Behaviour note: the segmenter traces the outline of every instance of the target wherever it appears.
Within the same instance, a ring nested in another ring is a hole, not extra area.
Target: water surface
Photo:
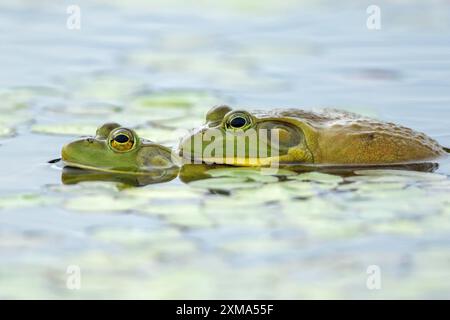
[[[450,270],[450,163],[445,160],[434,174],[403,172],[360,173],[356,178],[324,175],[288,175],[283,182],[254,173],[216,172],[214,178],[186,185],[179,178],[166,183],[129,189],[112,182],[87,182],[68,186],[61,183],[61,168],[46,162],[58,156],[62,145],[80,135],[93,134],[97,126],[108,120],[134,127],[149,138],[172,146],[176,140],[176,129],[197,126],[210,106],[221,103],[258,108],[285,107],[336,107],[395,122],[423,131],[450,147],[450,41],[449,2],[381,1],[382,27],[378,32],[366,28],[368,2],[334,1],[261,1],[259,6],[240,1],[201,2],[136,0],[131,2],[77,1],[82,11],[81,30],[68,30],[66,24],[68,2],[1,1],[0,8],[0,139],[0,298],[449,298]],[[81,289],[72,291],[66,286],[68,265],[81,268]],[[381,272],[381,290],[367,288],[368,267],[376,265]]]

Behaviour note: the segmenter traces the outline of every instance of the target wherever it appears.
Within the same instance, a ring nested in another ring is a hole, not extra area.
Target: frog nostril
[[[93,143],[94,141],[94,139],[92,138],[87,138],[86,141],[90,143]]]

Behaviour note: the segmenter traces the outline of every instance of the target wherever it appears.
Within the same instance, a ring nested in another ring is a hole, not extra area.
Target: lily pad
[[[12,112],[21,110],[29,108],[38,98],[44,97],[60,96],[62,93],[53,88],[39,87],[20,87],[18,88],[7,89],[0,91],[0,110],[7,110]]]
[[[212,220],[208,218],[205,214],[199,213],[197,214],[192,214],[188,215],[182,214],[166,216],[165,218],[169,223],[186,228],[210,228],[214,226],[214,224]]]
[[[415,171],[401,170],[386,170],[358,170],[354,173],[358,175],[375,176],[392,176],[409,177],[418,180],[444,180],[448,178],[444,175],[435,173],[428,173]]]
[[[192,189],[186,188],[184,186],[168,187],[163,186],[159,186],[156,188],[132,188],[121,191],[125,195],[129,195],[133,197],[138,197],[153,200],[170,200],[174,200],[174,195],[177,201],[189,201],[198,200],[202,198],[203,192]]]
[[[102,228],[94,231],[93,236],[97,239],[106,243],[116,245],[121,249],[125,249],[128,254],[143,256],[144,255],[153,258],[170,255],[174,256],[178,258],[195,254],[198,251],[195,243],[184,238],[181,232],[175,228],[167,227],[156,230],[149,230],[133,228],[124,228],[114,227],[112,228]]]
[[[124,197],[108,195],[99,195],[81,196],[72,198],[66,201],[64,205],[67,209],[71,210],[89,212],[116,212],[132,210],[137,210],[143,206],[145,206],[147,203],[146,199],[138,198]]]
[[[30,122],[32,122],[33,119],[31,113],[27,110],[20,110],[18,111],[8,111],[1,115],[0,120],[0,127],[5,127],[13,129],[13,127],[17,126],[18,125]]]
[[[137,134],[141,137],[148,139],[155,142],[160,143],[175,142],[179,138],[177,132],[173,130],[164,129],[158,128],[146,128],[142,127],[140,128],[136,128],[135,130]]]
[[[333,183],[333,184],[337,183],[341,183],[344,179],[340,176],[328,174],[317,172],[309,172],[307,173],[299,174],[299,175],[291,177],[291,179],[303,181],[309,181],[323,183]]]
[[[408,176],[396,175],[384,175],[386,176],[380,175],[381,176],[375,175],[359,175],[357,176],[353,176],[347,177],[346,176],[345,181],[357,182],[378,183],[401,183],[408,184],[417,182],[416,178]]]
[[[116,182],[96,181],[88,181],[86,182],[80,182],[75,185],[66,185],[62,184],[54,185],[50,185],[46,186],[49,191],[60,193],[75,194],[79,195],[80,194],[116,194],[120,189]]]
[[[372,196],[377,196],[375,195],[390,197],[389,193],[393,194],[402,195],[406,195],[408,194],[417,196],[418,195],[422,196],[426,194],[423,190],[414,186],[409,186],[403,183],[369,183],[365,184],[361,184],[357,189],[357,193],[364,194]]]
[[[15,195],[4,196],[0,198],[0,209],[11,209],[27,207],[32,207],[52,205],[59,202],[59,199],[53,198],[48,196],[37,194],[17,194]]]
[[[66,124],[36,124],[31,127],[31,131],[37,133],[57,135],[68,135],[72,136],[91,135],[95,133],[98,126],[93,124],[75,123],[68,123]]]
[[[14,134],[14,130],[12,128],[6,127],[0,125],[0,137],[5,137],[10,136]]]
[[[448,180],[440,180],[436,181],[422,182],[420,185],[421,187],[426,189],[429,190],[446,192],[450,191],[450,179],[446,179]]]
[[[255,181],[267,183],[273,182],[277,182],[278,178],[274,176],[264,174],[264,172],[259,169],[251,168],[219,168],[215,169],[208,170],[205,172],[213,177],[231,177],[246,178]]]
[[[173,119],[177,119],[182,118],[188,115],[188,111],[184,109],[173,108],[159,107],[155,107],[151,109],[133,109],[128,106],[125,111],[118,114],[111,114],[108,119],[111,121],[119,121],[123,124],[130,125],[134,125],[145,124],[150,122],[154,124],[158,124],[162,121],[169,121]]]
[[[245,197],[248,195],[245,191],[247,190],[239,190],[230,197],[216,196],[209,197],[204,200],[203,205],[204,210],[214,216],[218,213],[222,213],[228,215],[248,215],[255,215],[260,216],[265,210],[269,212],[269,207],[265,204],[268,202],[273,202],[270,200],[264,201],[260,198],[257,198],[254,202],[252,198]]]
[[[252,254],[252,255],[270,252],[281,252],[287,250],[291,250],[295,248],[295,244],[289,241],[269,238],[262,239],[258,238],[254,239],[249,239],[241,240],[241,239],[225,243],[220,248],[231,253],[242,254]]]
[[[447,214],[445,215],[450,216],[450,202],[446,202],[448,203],[445,203],[443,210],[444,214]]]
[[[403,220],[399,221],[395,221],[387,223],[380,224],[376,224],[372,225],[370,229],[373,232],[385,234],[392,234],[411,235],[416,236],[422,234],[424,230],[421,228],[420,224],[415,221],[408,221]]]
[[[299,201],[283,202],[282,205],[282,210],[283,214],[291,219],[294,219],[304,217],[309,217],[308,219],[312,217],[321,218],[333,218],[340,217],[342,213],[347,212],[346,214],[349,214],[346,209],[345,205],[338,202],[331,201],[330,199],[326,199],[317,197]]]
[[[284,222],[291,226],[301,228],[308,238],[313,239],[333,239],[350,238],[356,235],[364,233],[364,229],[361,227],[362,223],[360,221],[350,220],[346,217],[351,213],[343,208],[337,207],[332,203],[330,203],[323,199],[310,198],[312,199],[299,201],[289,204],[287,203],[283,205]],[[345,224],[342,219],[345,219]]]
[[[152,243],[158,244],[164,241],[174,241],[181,240],[182,235],[180,231],[174,228],[166,228],[158,230],[146,230],[134,228],[119,228],[117,227],[109,228],[104,227],[94,231],[93,236],[100,240],[111,243],[116,243],[127,246],[137,246],[142,244],[145,245]]]
[[[132,101],[130,105],[133,108],[143,109],[162,108],[182,108],[182,109],[195,107],[210,106],[218,102],[218,99],[206,92],[186,91],[178,91],[175,90],[171,91],[156,92],[143,96],[139,96]]]
[[[261,227],[270,225],[270,221],[273,220],[273,217],[271,208],[261,203],[251,201],[251,199],[238,198],[234,197],[212,197],[205,200],[203,207],[203,212],[217,225],[230,227],[231,226],[249,226],[254,227],[256,226]]]
[[[335,188],[337,186],[334,184],[314,184],[306,182],[300,181],[289,181],[281,183],[282,187],[293,196],[300,197],[310,197],[330,190]]]
[[[362,183],[357,183],[347,184],[340,186],[339,185],[339,190],[353,190],[357,191],[362,194],[372,192],[381,192],[393,190],[399,190],[404,189],[407,185],[404,183],[399,182],[379,183],[364,183],[360,182]]]
[[[88,77],[74,80],[70,79],[67,84],[72,87],[72,93],[73,97],[105,102],[124,102],[134,93],[143,88],[143,84],[140,81],[128,78],[103,74],[88,78]]]
[[[179,129],[184,129],[188,130],[194,128],[196,128],[204,124],[205,121],[203,117],[195,116],[187,115],[189,116],[185,116],[173,119],[162,119],[160,120],[155,123],[155,121],[150,120],[151,123],[170,128]]]
[[[239,203],[243,202],[242,205],[253,206],[258,204],[262,204],[272,202],[277,202],[288,201],[293,198],[295,193],[287,191],[281,184],[274,183],[265,185],[257,189],[249,189],[237,190],[233,195],[229,205],[233,202]]]
[[[212,227],[212,221],[204,213],[200,205],[193,203],[173,204],[169,204],[152,204],[145,207],[139,211],[147,214],[163,216],[166,221],[172,224],[179,226],[192,228],[207,227]]]
[[[111,104],[103,103],[80,103],[78,104],[52,105],[47,107],[46,106],[46,110],[60,114],[62,113],[70,115],[83,116],[91,116],[89,117],[98,116],[106,116],[110,117],[112,114],[120,112],[123,109],[120,106]]]
[[[187,203],[169,203],[165,203],[157,204],[153,203],[149,203],[149,205],[141,207],[138,211],[148,214],[155,215],[159,215],[167,217],[168,216],[174,216],[181,215],[190,216],[190,215],[194,216],[199,214],[200,210],[200,206],[196,203],[191,203],[193,202]]]
[[[237,189],[241,189],[250,188],[250,189],[260,187],[262,183],[254,181],[250,181],[246,178],[240,177],[219,177],[215,178],[212,178],[201,180],[194,181],[189,183],[189,186],[196,188],[212,190],[218,190],[229,191]]]
[[[131,107],[136,108],[151,108],[155,107],[160,108],[162,107],[167,108],[188,108],[192,106],[192,104],[189,100],[185,100],[183,96],[180,97],[175,95],[171,96],[172,95],[166,95],[156,94],[154,95],[140,97],[131,102]]]

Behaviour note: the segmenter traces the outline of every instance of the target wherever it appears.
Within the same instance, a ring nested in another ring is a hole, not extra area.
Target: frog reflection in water
[[[170,181],[178,175],[178,167],[172,160],[171,149],[140,137],[131,129],[122,127],[116,123],[107,123],[98,128],[95,136],[78,139],[63,146],[61,153],[63,162],[69,167],[63,169],[62,180],[64,184],[71,184],[83,181],[112,181],[139,186],[149,184]]]

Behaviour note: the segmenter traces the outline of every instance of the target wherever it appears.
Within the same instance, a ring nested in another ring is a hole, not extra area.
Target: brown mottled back
[[[349,112],[332,109],[325,109],[319,112],[308,111],[297,109],[276,109],[270,112],[258,111],[253,113],[258,119],[269,118],[285,118],[300,122],[309,126],[314,133],[306,137],[308,146],[313,154],[315,163],[340,164],[366,164],[399,163],[430,160],[445,154],[444,148],[436,141],[424,134],[396,124],[373,119]]]

